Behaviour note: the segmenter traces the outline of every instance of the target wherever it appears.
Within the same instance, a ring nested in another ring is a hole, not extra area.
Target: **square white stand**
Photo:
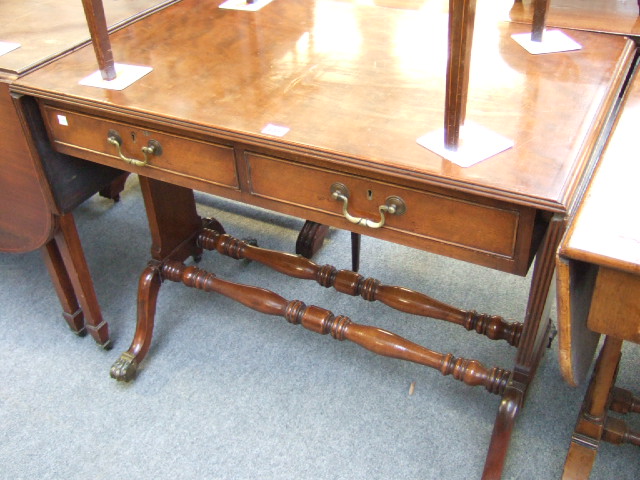
[[[285,126],[277,125],[269,123],[261,130],[261,133],[278,137],[282,137],[289,132],[290,128]]]
[[[8,42],[0,42],[0,56],[1,56],[14,50],[20,47],[22,45],[18,43]]]
[[[106,80],[102,79],[101,74],[99,70],[86,77],[79,82],[82,85],[113,90],[123,90],[153,70],[153,67],[130,65],[115,63],[116,78],[112,80]]]
[[[531,40],[531,33],[516,34],[512,35],[512,39],[522,46],[526,50],[531,54],[535,55],[539,54],[556,53],[577,50],[579,50],[583,47],[560,30],[543,30],[542,41],[538,42]]]
[[[253,3],[249,3],[245,0],[228,0],[221,4],[219,8],[226,9],[238,10],[251,11],[257,11],[271,2],[273,0],[257,0]]]
[[[459,145],[457,150],[452,150],[445,147],[444,136],[444,128],[433,131],[426,134],[417,139],[417,143],[448,160],[462,167],[469,167],[476,164],[510,148],[514,145],[513,141],[477,124],[468,121],[465,125],[460,127]]]

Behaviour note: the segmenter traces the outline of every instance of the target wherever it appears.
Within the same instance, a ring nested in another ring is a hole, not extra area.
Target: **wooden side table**
[[[601,335],[605,336],[575,428],[566,460],[563,479],[585,479],[590,475],[600,442],[640,444],[640,433],[631,431],[622,419],[608,415],[609,410],[621,413],[640,412],[640,398],[635,397],[628,391],[615,387],[622,345],[624,341],[640,343],[640,225],[637,214],[640,196],[637,186],[640,168],[634,145],[640,114],[640,78],[636,72],[629,87],[614,128],[583,202],[560,248],[557,261],[558,271],[558,311],[560,363],[563,375],[568,383],[576,385],[586,378]]]

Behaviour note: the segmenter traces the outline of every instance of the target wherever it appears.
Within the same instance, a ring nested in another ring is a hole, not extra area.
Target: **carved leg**
[[[510,441],[511,435],[517,414],[518,414],[523,403],[524,397],[523,386],[510,379],[505,390],[498,412],[494,426],[490,443],[491,446],[486,459],[482,479],[485,480],[500,480],[504,464]]]
[[[548,315],[549,303],[549,294],[555,267],[555,253],[565,228],[565,219],[560,216],[554,216],[549,223],[542,243],[537,252],[521,340],[519,342],[515,368],[505,396],[497,414],[485,464],[484,479],[500,478],[506,457],[513,425],[526,396],[527,389],[533,379],[537,367],[546,349],[549,345],[552,328]]]
[[[311,259],[321,247],[328,232],[329,228],[328,226],[307,220],[303,226],[298,236],[295,252],[307,258]]]
[[[97,343],[104,348],[110,348],[109,328],[107,322],[103,320],[101,312],[95,292],[92,279],[85,258],[72,214],[68,213],[57,217],[59,227],[54,235],[55,240],[61,254],[79,303],[84,313],[86,328]]]
[[[56,239],[52,239],[41,249],[45,263],[49,272],[53,284],[63,310],[63,317],[73,332],[79,335],[86,335],[86,330],[84,324],[84,318],[82,310],[79,306],[70,278],[55,240]]]
[[[129,175],[128,171],[124,173],[111,182],[110,184],[99,191],[100,196],[111,199],[115,202],[118,202],[120,199],[120,194],[124,189],[126,181]]]
[[[139,281],[136,329],[132,343],[128,350],[121,355],[111,368],[109,376],[120,381],[130,381],[135,377],[138,366],[148,353],[152,338],[158,293],[161,285],[160,264],[153,261],[144,271]]]
[[[522,336],[516,360],[516,371],[523,377],[520,381],[526,384],[532,379],[542,356],[549,343],[550,323],[549,319],[550,293],[555,270],[555,253],[566,227],[565,219],[558,215],[552,218],[536,256],[528,300]]]
[[[202,227],[202,221],[197,213],[192,190],[141,176],[139,178],[152,238],[151,252],[154,259],[143,272],[140,278],[138,288],[137,323],[133,340],[128,350],[121,355],[111,368],[110,376],[120,381],[130,381],[135,377],[138,367],[149,351],[152,338],[157,299],[162,280],[161,273],[161,260],[170,258],[182,261],[191,256],[198,257],[202,250],[197,241],[197,235]],[[209,220],[207,226],[225,231],[216,220]]]
[[[328,226],[307,220],[300,232],[296,244],[296,254],[302,255],[306,258],[311,259],[315,254],[320,249],[329,230]],[[361,237],[358,233],[351,232],[351,243],[352,265],[352,270],[357,272],[359,268]]]
[[[519,343],[522,327],[521,323],[504,321],[501,317],[485,315],[472,311],[465,311],[438,301],[426,295],[401,287],[384,285],[374,278],[365,278],[361,275],[347,270],[338,270],[331,265],[320,266],[310,260],[299,256],[252,246],[244,242],[206,227],[199,235],[199,243],[204,249],[213,250],[236,259],[247,259],[259,262],[281,273],[297,278],[315,281],[325,287],[333,287],[339,292],[354,296],[359,295],[367,301],[379,301],[397,310],[412,314],[434,318],[458,324],[494,340],[502,339],[515,346]]]
[[[599,443],[603,436],[611,390],[614,384],[621,352],[622,341],[609,336],[606,336],[596,364],[595,370],[585,397],[571,441],[565,464],[563,475],[563,480],[584,479],[588,478],[597,454]]]

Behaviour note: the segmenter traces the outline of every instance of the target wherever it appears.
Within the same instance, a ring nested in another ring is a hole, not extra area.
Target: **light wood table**
[[[564,479],[588,479],[601,440],[618,444],[627,442],[640,446],[640,432],[632,432],[620,418],[608,416],[608,409],[620,412],[640,412],[640,398],[634,398],[631,392],[614,387],[623,341],[640,343],[640,223],[637,212],[640,201],[638,182],[640,171],[635,140],[640,119],[640,77],[636,74],[627,93],[619,118],[595,173],[583,203],[559,250],[558,263],[559,346],[561,371],[569,384],[576,385],[586,379],[601,335],[605,337],[572,438],[564,472]]]
[[[547,301],[555,267],[555,256],[566,222],[595,164],[595,154],[634,58],[635,45],[621,37],[575,32],[584,49],[563,55],[531,56],[510,38],[513,33],[526,32],[528,26],[479,18],[475,26],[465,126],[473,122],[512,140],[515,146],[471,167],[461,167],[419,145],[416,139],[443,126],[447,59],[447,7],[441,2],[427,2],[420,8],[396,8],[326,0],[274,1],[257,12],[218,9],[218,2],[183,1],[110,36],[117,62],[153,66],[153,71],[122,92],[79,85],[79,80],[97,68],[93,50],[87,47],[17,81],[12,87],[26,116],[36,123],[39,112],[54,150],[139,174],[152,236],[151,262],[140,277],[137,327],[133,342],[112,368],[112,377],[130,381],[150,348],[157,297],[163,280],[229,296],[249,307],[340,340],[350,340],[378,354],[420,363],[473,386],[482,386],[501,398],[487,457],[484,478],[500,478],[514,422],[552,333]],[[193,189],[347,230],[430,251],[524,277],[533,265],[532,282],[524,318],[514,321],[445,304],[427,295],[285,253],[262,249],[229,237],[214,219],[203,221],[196,213]],[[514,355],[512,368],[488,367],[475,360],[437,352],[381,329],[358,324],[326,309],[283,298],[267,289],[230,283],[183,261],[205,249],[262,262],[278,271],[372,301],[378,300],[398,310],[450,322],[512,346]]]

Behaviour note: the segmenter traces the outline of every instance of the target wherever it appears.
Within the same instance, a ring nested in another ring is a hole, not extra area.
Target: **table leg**
[[[113,200],[114,202],[118,202],[120,199],[120,194],[124,189],[126,181],[130,174],[129,172],[124,172],[105,187],[99,191],[100,196]]]
[[[307,220],[300,231],[296,244],[295,252],[309,259],[313,257],[316,252],[320,249],[329,230],[329,226]]]
[[[296,254],[302,255],[310,260],[321,247],[329,230],[328,226],[307,220],[300,232],[296,244]],[[352,270],[356,272],[359,270],[360,257],[361,235],[351,231],[351,242]]]
[[[565,218],[557,214],[550,221],[536,256],[523,329],[512,377],[505,391],[495,422],[483,472],[483,479],[497,479],[501,477],[514,423],[525,400],[527,390],[534,376],[538,365],[550,341],[552,330],[549,314],[549,293],[554,275],[555,263],[555,253],[566,226]]]
[[[159,262],[151,262],[149,266],[145,269],[139,280],[136,329],[132,343],[128,350],[122,354],[112,366],[110,372],[111,377],[120,381],[129,381],[135,378],[138,366],[148,353],[152,338],[158,293],[162,282]]]
[[[141,176],[139,176],[140,184],[150,229],[152,242],[151,253],[153,259],[161,261],[166,258],[183,261],[190,256],[198,256],[201,251],[195,243],[195,233],[202,228],[202,221],[197,213],[193,190]]]
[[[67,271],[78,301],[84,313],[86,329],[99,345],[105,348],[110,348],[109,326],[107,322],[103,320],[102,315],[94,288],[92,279],[84,255],[72,213],[68,213],[56,217],[58,224],[54,238]]]
[[[141,275],[138,287],[137,320],[134,338],[128,350],[121,355],[111,368],[110,376],[120,381],[131,381],[135,376],[139,365],[148,353],[152,339],[157,300],[162,280],[162,262],[169,260],[183,261],[190,256],[198,259],[202,250],[197,243],[197,235],[202,228],[202,220],[197,214],[193,190],[140,176],[140,183],[151,233],[152,243],[151,252],[153,259]]]
[[[61,304],[63,311],[63,317],[73,332],[79,335],[86,334],[83,312],[78,303],[72,283],[55,239],[52,239],[42,247],[41,251],[57,295]]]
[[[569,451],[566,458],[562,480],[584,479],[588,478],[597,454],[597,450],[603,435],[611,389],[614,385],[621,353],[622,341],[613,337],[607,336],[605,340],[597,361],[594,373],[589,386],[571,441]]]

